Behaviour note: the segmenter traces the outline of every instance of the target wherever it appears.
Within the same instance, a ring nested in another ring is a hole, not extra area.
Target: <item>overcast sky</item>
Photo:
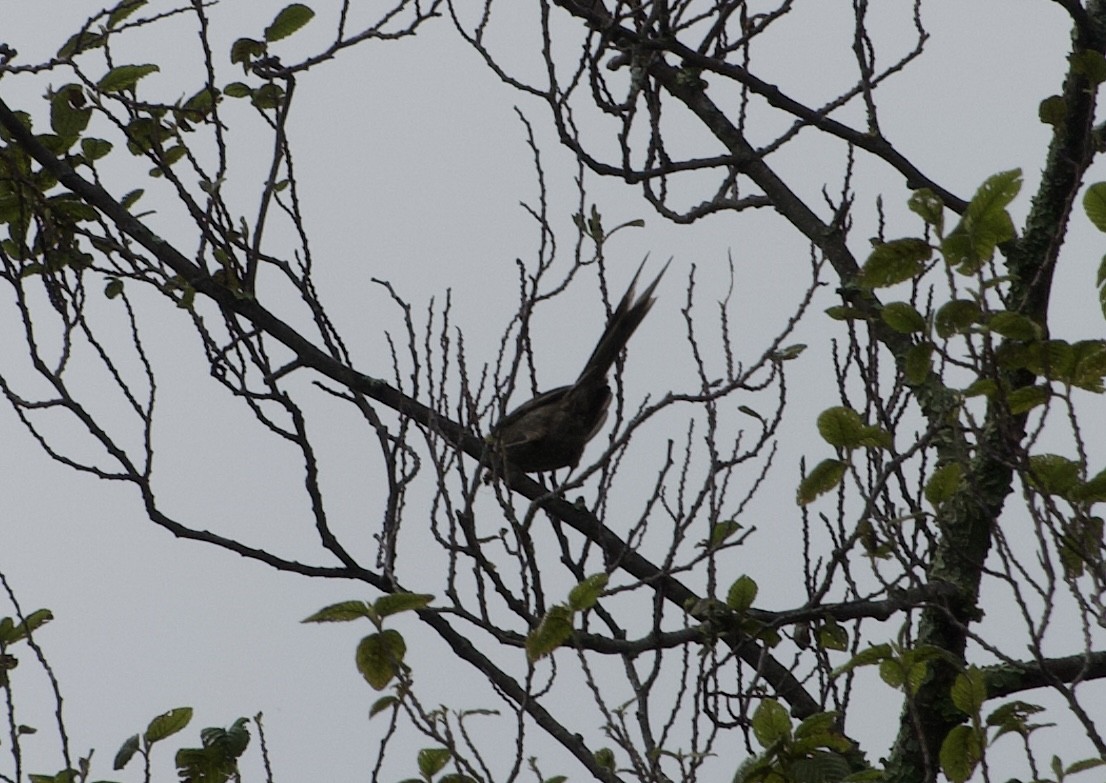
[[[190,705],[198,709],[191,731],[264,711],[277,780],[365,780],[382,726],[367,722],[368,705],[376,698],[352,668],[353,647],[368,627],[300,625],[299,620],[331,601],[374,597],[362,586],[287,576],[213,548],[178,540],[147,522],[135,491],[66,470],[41,452],[7,407],[0,407],[3,536],[0,563],[25,610],[49,606],[58,618],[39,637],[61,682],[72,741],[78,754],[96,748],[95,778],[112,778],[110,760],[121,741],[171,706]],[[575,206],[573,160],[555,144],[546,108],[501,85],[443,19],[409,40],[354,48],[300,79],[292,137],[316,259],[326,268],[319,285],[345,335],[365,334],[365,344],[351,346],[361,369],[371,375],[389,370],[380,325],[398,330],[401,318],[370,278],[389,279],[423,316],[426,303],[448,291],[472,361],[492,361],[502,328],[516,309],[515,258],[532,259],[538,234],[519,202],[536,200],[532,160],[516,105],[536,127],[550,179],[554,215],[564,229]],[[1038,101],[1059,89],[1068,32],[1060,5],[1042,0],[940,1],[925,9],[933,41],[926,56],[883,93],[884,131],[936,179],[965,197],[992,172],[1021,166],[1027,182],[1013,212],[1025,214],[1048,130],[1035,119]],[[275,460],[212,386],[186,321],[166,319],[159,341],[181,341],[160,403],[168,416],[161,462],[163,499],[187,505],[192,525],[224,532],[311,562],[322,560],[308,521],[291,517],[299,474]],[[592,192],[609,224],[644,217],[647,227],[624,234],[615,247],[617,285],[622,286],[648,252],[651,270],[674,258],[656,307],[631,349],[628,371],[646,393],[663,394],[666,335],[677,323],[689,265],[698,264],[706,289],[725,285],[727,253],[736,259],[739,332],[757,347],[790,316],[790,297],[778,295],[808,251],[770,215],[729,215],[689,227],[672,227],[654,214],[636,191],[621,183],[594,181]],[[827,17],[796,25],[792,51],[763,53],[772,80],[799,95],[831,93],[836,74],[830,52],[849,38],[832,36],[835,15],[849,19],[848,2],[826,2],[800,11]],[[20,62],[39,62],[60,45],[103,0],[9,0],[0,39],[20,50]],[[1087,262],[1064,267],[1058,280],[1072,306],[1056,313],[1054,334],[1087,337],[1103,331],[1091,280],[1102,251],[1098,238],[1077,215],[1068,254],[1084,250]],[[362,488],[356,444],[338,420],[322,435],[336,457],[330,479],[340,526],[372,551],[360,523],[374,511]],[[537,337],[548,386],[573,378],[602,322],[592,301],[572,317],[574,343]],[[221,43],[260,32],[284,2],[224,0],[210,10]],[[855,239],[875,234],[874,197],[882,191],[889,212],[901,217],[906,193],[896,176],[863,164]],[[162,63],[150,86],[188,85],[174,69],[195,57],[194,34],[137,45],[132,61]],[[807,193],[838,189],[842,160],[825,160],[811,144],[807,158],[797,152],[776,162]],[[762,519],[785,541],[796,537],[792,489],[801,443],[788,450],[779,488],[766,499]],[[797,394],[793,433],[836,400],[824,398],[824,366],[812,358]],[[46,124],[42,80],[4,78],[0,85],[4,100]],[[39,726],[47,744],[52,706],[46,698],[21,702],[20,721]],[[289,43],[289,60],[322,44],[329,30],[319,18]],[[423,666],[426,681],[457,684],[468,674]],[[824,349],[823,323],[816,318],[796,338]],[[773,551],[770,537],[750,545],[753,554]],[[226,63],[223,83],[242,76]],[[117,195],[144,183],[115,183]],[[918,230],[904,219],[893,235]],[[886,720],[881,730],[889,742],[895,726]]]

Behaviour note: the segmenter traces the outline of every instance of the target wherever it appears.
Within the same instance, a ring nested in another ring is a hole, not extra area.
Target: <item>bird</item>
[[[623,296],[613,311],[595,348],[574,383],[547,391],[522,404],[500,419],[492,428],[486,440],[490,448],[506,462],[508,468],[527,473],[545,472],[578,465],[587,444],[597,433],[605,421],[611,398],[607,377],[609,370],[655,302],[653,294],[666,270],[667,264],[641,295],[635,298],[635,290],[644,261]]]

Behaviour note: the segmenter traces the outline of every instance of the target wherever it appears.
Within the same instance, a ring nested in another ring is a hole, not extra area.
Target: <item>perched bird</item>
[[[575,383],[545,392],[514,409],[494,425],[487,439],[491,448],[513,468],[527,473],[553,470],[578,464],[587,443],[598,431],[606,419],[611,393],[607,380],[608,371],[654,303],[653,293],[666,269],[667,264],[639,298],[634,296],[640,268],[613,312],[599,341]]]

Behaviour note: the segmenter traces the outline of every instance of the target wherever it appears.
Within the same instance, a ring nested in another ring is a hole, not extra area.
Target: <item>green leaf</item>
[[[323,608],[301,621],[305,623],[340,622],[346,622],[365,618],[376,619],[373,608],[365,601],[350,600],[333,604]]]
[[[369,713],[370,719],[378,714],[398,705],[400,701],[396,696],[388,695],[378,699],[371,705]]]
[[[120,203],[124,208],[129,210],[144,194],[144,189],[136,189],[131,191],[130,191],[120,199]]]
[[[449,762],[452,757],[451,751],[446,748],[424,748],[419,751],[417,755],[417,762],[419,770],[425,780],[429,780],[440,771]]]
[[[758,585],[751,577],[744,575],[733,582],[727,593],[726,603],[732,609],[740,613],[747,611],[752,605],[758,593]]]
[[[376,690],[382,690],[399,674],[406,651],[405,641],[399,632],[391,629],[387,629],[363,638],[358,645],[355,656],[356,667],[367,682]]]
[[[968,780],[982,756],[982,746],[980,737],[971,727],[964,725],[957,725],[949,732],[942,743],[939,754],[941,768],[952,783],[963,783]]]
[[[775,700],[770,698],[762,700],[754,712],[751,723],[754,735],[763,748],[767,748],[777,741],[791,736],[791,721],[786,709]]]
[[[926,327],[925,319],[913,306],[906,302],[892,302],[885,305],[880,312],[882,320],[896,332],[907,334],[924,331]]]
[[[296,2],[285,7],[276,17],[271,25],[264,30],[264,37],[267,42],[274,42],[290,36],[309,22],[314,17],[315,13],[312,9],[305,5]]]
[[[817,422],[818,430],[823,439],[832,446],[843,448],[854,448],[858,443],[866,425],[858,413],[848,407],[838,406],[823,411],[818,417]]]
[[[965,671],[958,674],[951,689],[951,698],[954,705],[962,712],[969,716],[978,716],[987,695],[987,689],[983,673],[977,666],[973,665],[968,667]]]
[[[125,741],[115,755],[113,763],[113,769],[117,771],[123,769],[130,760],[139,749],[139,735],[135,734]]]
[[[1099,182],[1089,186],[1084,194],[1083,201],[1084,211],[1094,226],[1102,232],[1106,232],[1106,182]],[[1102,274],[1100,270],[1099,283],[1102,284]]]
[[[1038,117],[1042,123],[1047,124],[1056,128],[1061,127],[1066,119],[1067,107],[1066,103],[1061,95],[1052,95],[1042,100],[1039,105],[1038,110]]]
[[[613,772],[616,767],[614,753],[610,748],[605,747],[598,750],[592,755],[598,765],[602,768]]]
[[[948,463],[937,468],[927,482],[924,491],[925,499],[935,508],[951,498],[960,487],[962,478],[962,466],[958,463]]]
[[[842,305],[827,307],[825,312],[831,319],[840,321],[863,320],[867,317],[862,310],[853,307]],[[1104,268],[1106,268],[1106,257],[1104,257]]]
[[[147,0],[122,0],[114,8],[109,16],[107,23],[108,29],[113,29],[128,17],[147,4]]]
[[[1070,57],[1070,61],[1073,71],[1086,77],[1094,86],[1106,82],[1106,59],[1101,52],[1089,49],[1084,49],[1074,53]]]
[[[571,589],[568,598],[568,606],[573,611],[584,611],[593,607],[601,596],[609,581],[609,576],[605,573],[599,573],[589,576]]]
[[[154,718],[146,728],[143,738],[146,745],[151,745],[184,729],[192,719],[193,711],[191,707],[183,707],[170,710]]]
[[[83,156],[90,161],[97,160],[109,154],[114,145],[105,140],[94,138],[85,138],[81,140],[81,148]]]
[[[826,781],[843,781],[852,769],[845,757],[840,754],[828,751],[820,750],[812,752],[806,757],[793,759],[787,766],[787,780],[799,783],[822,783]]]
[[[241,63],[244,70],[248,72],[252,60],[264,56],[266,52],[266,46],[263,42],[248,38],[238,38],[232,45],[230,52],[230,59],[232,64]]]
[[[1044,494],[1065,497],[1076,488],[1080,481],[1080,464],[1062,456],[1053,454],[1030,455],[1027,480],[1028,484]]]
[[[105,92],[117,92],[134,88],[138,81],[148,75],[160,71],[159,67],[154,64],[144,64],[142,65],[124,65],[113,68],[104,76],[100,80],[97,85],[99,89]]]
[[[799,485],[796,498],[798,505],[807,505],[819,496],[834,489],[841,482],[848,464],[838,459],[825,459],[816,465],[802,480]]]
[[[105,286],[105,298],[112,299],[116,298],[123,293],[123,281],[118,278],[109,278]]]
[[[223,89],[223,94],[229,97],[236,98],[250,97],[254,91],[248,85],[241,82],[234,82],[226,85]]]
[[[710,536],[707,544],[707,548],[713,550],[718,548],[741,529],[741,525],[734,520],[726,520],[714,524],[711,528]]]
[[[1046,402],[1050,395],[1050,388],[1046,385],[1019,387],[1008,394],[1006,400],[1011,413],[1016,415],[1024,413]]]
[[[915,386],[924,382],[932,369],[932,355],[935,347],[928,340],[910,347],[904,357],[903,362],[903,371],[905,380],[908,385]]]
[[[878,663],[886,659],[893,654],[893,649],[890,644],[883,643],[878,645],[874,645],[857,653],[852,659],[838,667],[832,672],[835,677],[853,670],[859,667],[866,666]]]
[[[823,649],[843,652],[848,649],[849,637],[848,631],[833,619],[829,618],[818,628],[817,635],[818,645]]]
[[[430,594],[421,594],[405,592],[400,592],[379,597],[373,604],[373,608],[380,618],[407,611],[423,609],[433,601],[434,596]]]
[[[973,197],[957,225],[942,244],[942,250],[948,263],[962,274],[973,274],[992,258],[997,245],[1012,239],[1015,233],[1013,223],[1006,209],[1020,191],[1022,181],[1020,168],[993,175],[984,182]]]
[[[260,109],[274,109],[280,106],[284,98],[284,91],[279,85],[272,83],[266,83],[253,92],[251,101],[254,106]]]
[[[943,217],[944,205],[942,200],[934,192],[927,188],[914,190],[907,202],[909,209],[917,214],[929,225],[934,227],[939,235],[943,230]]]
[[[803,353],[808,346],[805,344],[798,343],[787,346],[779,350],[774,354],[774,358],[778,361],[789,361],[795,359]]]
[[[542,619],[538,626],[528,634],[525,643],[528,659],[533,662],[548,655],[565,641],[571,637],[573,631],[572,622],[572,610],[566,605],[556,605],[551,608]]]
[[[1106,470],[1103,470],[1085,482],[1078,485],[1073,491],[1073,499],[1090,504],[1106,501]]]
[[[57,52],[57,56],[62,59],[68,59],[84,52],[105,46],[108,37],[103,34],[93,33],[86,31],[81,31],[70,37]]]
[[[1032,319],[1022,314],[1009,311],[999,311],[990,317],[986,326],[992,331],[1010,339],[1028,341],[1039,339],[1043,336],[1040,326]]]
[[[844,407],[838,406],[824,411],[818,416],[817,425],[820,434],[827,443],[836,447],[845,449],[886,447],[891,444],[890,434],[881,428],[867,425],[854,410]]]
[[[50,96],[51,110],[50,114],[51,128],[58,136],[68,139],[75,139],[86,129],[92,114],[92,109],[87,107],[83,89],[78,84],[69,84],[60,88]]]
[[[951,300],[938,309],[934,319],[935,328],[938,336],[944,339],[954,334],[967,332],[974,324],[981,322],[983,318],[983,313],[978,303],[972,300]]]
[[[932,257],[932,249],[926,241],[916,238],[901,238],[878,245],[869,256],[860,273],[858,281],[860,286],[871,289],[886,287],[915,278],[924,271],[926,261]]]

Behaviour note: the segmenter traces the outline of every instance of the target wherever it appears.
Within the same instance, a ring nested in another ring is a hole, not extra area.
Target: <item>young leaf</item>
[[[296,2],[285,7],[276,17],[271,25],[265,29],[264,35],[266,42],[274,42],[290,36],[309,22],[314,17],[315,13],[312,9],[305,5]]]
[[[124,65],[113,68],[101,78],[97,85],[99,89],[105,92],[117,92],[133,88],[139,80],[150,74],[160,70],[156,64],[144,64],[142,65]]]
[[[401,634],[394,630],[388,629],[363,638],[358,645],[355,656],[356,666],[367,682],[376,690],[381,690],[389,684],[394,677],[398,675],[406,650],[406,644]]]
[[[892,302],[885,305],[880,312],[882,320],[896,332],[907,334],[924,331],[926,325],[924,317],[911,305],[906,302]]]
[[[751,722],[754,734],[762,747],[767,748],[777,741],[791,736],[791,721],[786,709],[775,700],[770,698],[763,700],[754,712]]]
[[[433,600],[434,596],[429,594],[420,594],[405,592],[400,592],[380,597],[373,603],[373,608],[379,617],[384,617],[402,612],[421,609],[427,606]]]
[[[958,463],[948,463],[936,469],[926,484],[924,491],[925,498],[935,509],[953,496],[960,486],[962,474],[962,466]]]
[[[425,780],[429,780],[440,771],[449,761],[453,757],[450,749],[444,748],[425,748],[420,750],[417,755],[417,762],[419,770]]]
[[[925,263],[932,255],[932,249],[928,243],[919,238],[901,238],[878,245],[872,252],[862,268],[858,282],[860,286],[871,289],[890,286],[914,278],[924,271]]]
[[[538,626],[528,634],[525,643],[528,660],[535,661],[548,655],[571,636],[573,630],[572,623],[572,611],[566,605],[556,605],[551,608],[542,619]]]
[[[982,756],[982,744],[978,733],[967,725],[957,725],[949,732],[942,743],[939,753],[940,765],[946,776],[954,783],[963,783],[968,780]]]
[[[364,601],[351,600],[330,605],[318,611],[301,621],[305,623],[340,622],[346,622],[366,618],[375,619],[376,616],[372,607]]]
[[[750,576],[744,575],[733,582],[728,591],[726,602],[728,606],[738,612],[744,612],[750,608],[755,600],[758,590],[756,582]]]
[[[843,461],[834,459],[826,459],[817,464],[812,471],[803,478],[798,488],[796,501],[800,505],[807,505],[819,496],[833,489],[839,484],[845,473],[848,464]]]
[[[1084,210],[1093,225],[1101,231],[1106,232],[1106,182],[1099,182],[1089,186],[1084,194],[1083,203]]]
[[[144,734],[144,740],[147,746],[166,738],[184,729],[191,720],[194,711],[189,707],[182,707],[170,710],[154,718],[149,724]]]
[[[609,576],[605,573],[599,573],[590,576],[572,588],[568,598],[568,606],[573,611],[583,611],[591,608],[595,605],[609,581]]]

